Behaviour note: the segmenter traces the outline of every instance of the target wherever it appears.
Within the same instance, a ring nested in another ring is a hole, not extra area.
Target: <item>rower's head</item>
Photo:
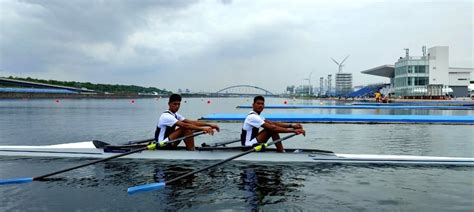
[[[264,97],[259,95],[259,96],[254,97],[254,100],[252,105],[253,111],[254,111],[260,114],[263,111],[264,107],[265,100]]]
[[[173,94],[169,97],[169,101],[168,103],[169,107],[169,111],[175,113],[179,110],[181,101],[182,99],[180,95],[178,94]]]

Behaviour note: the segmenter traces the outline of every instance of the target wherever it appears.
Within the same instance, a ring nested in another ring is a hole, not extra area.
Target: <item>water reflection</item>
[[[118,160],[110,161],[58,175],[51,181],[33,183],[19,186],[3,187],[8,189],[0,190],[0,211],[23,210],[36,207],[49,201],[56,200],[43,208],[49,211],[69,211],[80,210],[93,211],[102,210],[106,211],[127,210],[148,211],[151,207],[155,210],[189,210],[206,211],[230,209],[239,210],[277,210],[283,207],[302,210],[317,207],[330,210],[340,209],[340,203],[365,202],[360,208],[367,209],[388,201],[398,205],[412,203],[406,199],[393,198],[378,190],[388,188],[394,196],[403,196],[409,193],[422,202],[424,191],[439,191],[439,184],[446,185],[448,193],[457,195],[449,199],[455,203],[472,199],[472,190],[463,189],[472,185],[472,167],[463,167],[439,166],[434,167],[416,166],[370,165],[319,164],[291,163],[267,163],[233,162],[203,172],[169,185],[164,189],[132,196],[126,195],[126,188],[135,185],[169,180],[186,173],[208,166],[216,161],[188,161]],[[1,173],[13,172],[18,176],[25,176],[42,174],[86,162],[84,159],[2,159]],[[444,199],[447,195],[440,195],[435,200]],[[85,206],[82,202],[89,202]]]
[[[284,173],[280,167],[256,166],[250,166],[242,170],[240,174],[240,181],[238,184],[238,189],[245,191],[243,199],[253,211],[264,205],[281,203],[287,201],[287,194],[296,191],[298,187],[302,186],[302,182],[294,181],[292,183],[286,182],[283,178]]]

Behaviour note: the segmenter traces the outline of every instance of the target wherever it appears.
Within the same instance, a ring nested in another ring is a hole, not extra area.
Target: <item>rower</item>
[[[374,95],[375,95],[375,100],[377,103],[381,101],[382,99],[382,95],[379,90],[377,90]]]
[[[255,96],[252,106],[253,110],[248,114],[245,120],[242,128],[241,139],[242,146],[253,146],[262,143],[266,143],[270,137],[275,141],[280,138],[279,133],[292,133],[301,134],[305,135],[305,131],[301,124],[292,124],[277,122],[273,122],[265,119],[261,114],[264,108],[264,104],[265,100],[263,96]],[[278,152],[284,152],[283,146],[281,142],[275,144]],[[263,130],[259,132],[259,127],[263,127]]]
[[[164,111],[161,115],[158,122],[155,133],[155,140],[156,142],[173,140],[180,137],[189,135],[193,134],[193,131],[203,131],[213,136],[214,130],[219,131],[220,129],[217,125],[193,120],[185,119],[181,114],[177,113],[180,108],[180,104],[182,99],[180,95],[176,94],[172,94],[169,98],[168,106],[169,106],[168,110]],[[187,150],[195,150],[194,137],[190,137],[184,140]],[[176,142],[167,145],[168,148],[173,148],[177,147],[180,142]]]

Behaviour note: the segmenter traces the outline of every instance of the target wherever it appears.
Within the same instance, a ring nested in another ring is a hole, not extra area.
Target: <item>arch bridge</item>
[[[249,85],[233,85],[235,86],[230,86],[217,91],[214,94],[218,96],[252,96],[259,95],[270,96],[274,96],[276,95],[266,89],[257,86]]]

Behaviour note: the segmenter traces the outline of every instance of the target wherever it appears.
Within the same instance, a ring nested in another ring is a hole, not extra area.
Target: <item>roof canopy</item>
[[[385,77],[392,78],[394,77],[394,73],[395,69],[393,65],[383,65],[374,68],[362,71],[360,72],[362,73],[372,75]]]

